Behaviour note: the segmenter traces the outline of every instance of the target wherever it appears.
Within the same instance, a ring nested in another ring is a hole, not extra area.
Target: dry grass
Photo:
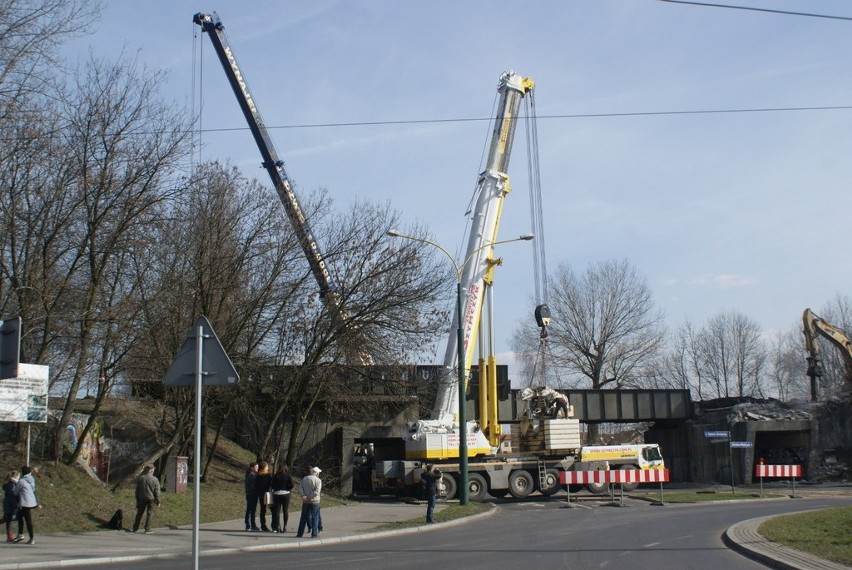
[[[801,551],[807,552],[838,563],[852,566],[852,515],[852,507],[842,507],[776,517],[762,524],[758,530],[767,539]]]
[[[670,503],[692,503],[733,500],[771,498],[777,498],[782,495],[764,493],[763,498],[754,493],[730,492],[697,492],[669,491],[662,494],[663,502]],[[652,501],[659,501],[661,496],[659,492],[634,491],[629,494],[631,498]]]

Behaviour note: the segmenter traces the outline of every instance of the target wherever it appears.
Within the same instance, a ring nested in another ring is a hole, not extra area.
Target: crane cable
[[[200,64],[201,42],[195,42],[201,39],[197,29],[199,28],[193,22],[192,39],[192,57],[191,90],[190,98],[191,104],[191,116],[196,117],[196,122],[197,128],[193,130],[191,142],[192,147],[190,157],[190,172],[194,173],[196,162],[196,141],[200,150],[201,131],[200,114],[196,116],[196,90],[198,87],[200,93],[200,79],[201,69]]]
[[[532,227],[532,232],[535,237],[533,243],[535,275],[535,292],[537,305],[548,304],[547,269],[545,255],[545,237],[543,223],[543,210],[541,192],[541,183],[537,121],[534,98],[534,90],[531,90],[525,100],[527,118],[525,122],[527,143],[528,174],[530,193],[530,215]]]
[[[548,292],[547,270],[545,253],[546,249],[541,188],[541,179],[538,138],[537,116],[533,89],[524,100],[526,114],[525,129],[526,133],[531,229],[535,239],[533,243],[534,260],[535,298],[537,309],[547,306],[549,297]],[[530,370],[531,374],[529,386],[543,387],[547,385],[549,350],[546,325],[540,323],[541,331],[539,335],[538,348]]]

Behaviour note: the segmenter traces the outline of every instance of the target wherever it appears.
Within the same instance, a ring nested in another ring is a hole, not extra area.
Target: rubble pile
[[[730,423],[750,421],[785,420],[791,421],[802,420],[812,420],[812,415],[806,410],[802,409],[792,408],[782,402],[771,400],[759,402],[741,403],[732,407],[727,418]]]

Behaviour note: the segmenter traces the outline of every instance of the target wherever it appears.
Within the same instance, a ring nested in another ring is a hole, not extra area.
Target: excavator
[[[808,366],[806,374],[810,378],[811,388],[811,400],[818,401],[820,391],[819,380],[822,375],[823,371],[820,349],[817,337],[821,336],[826,339],[840,351],[845,368],[844,381],[846,390],[852,390],[852,341],[842,329],[828,323],[813,313],[808,307],[803,314],[803,330],[805,341],[805,347],[808,354],[806,358]]]

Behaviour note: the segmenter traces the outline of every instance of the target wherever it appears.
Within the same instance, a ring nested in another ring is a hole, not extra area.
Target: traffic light
[[[0,379],[15,378],[17,374],[20,357],[21,329],[21,316],[16,318],[0,321]]]

